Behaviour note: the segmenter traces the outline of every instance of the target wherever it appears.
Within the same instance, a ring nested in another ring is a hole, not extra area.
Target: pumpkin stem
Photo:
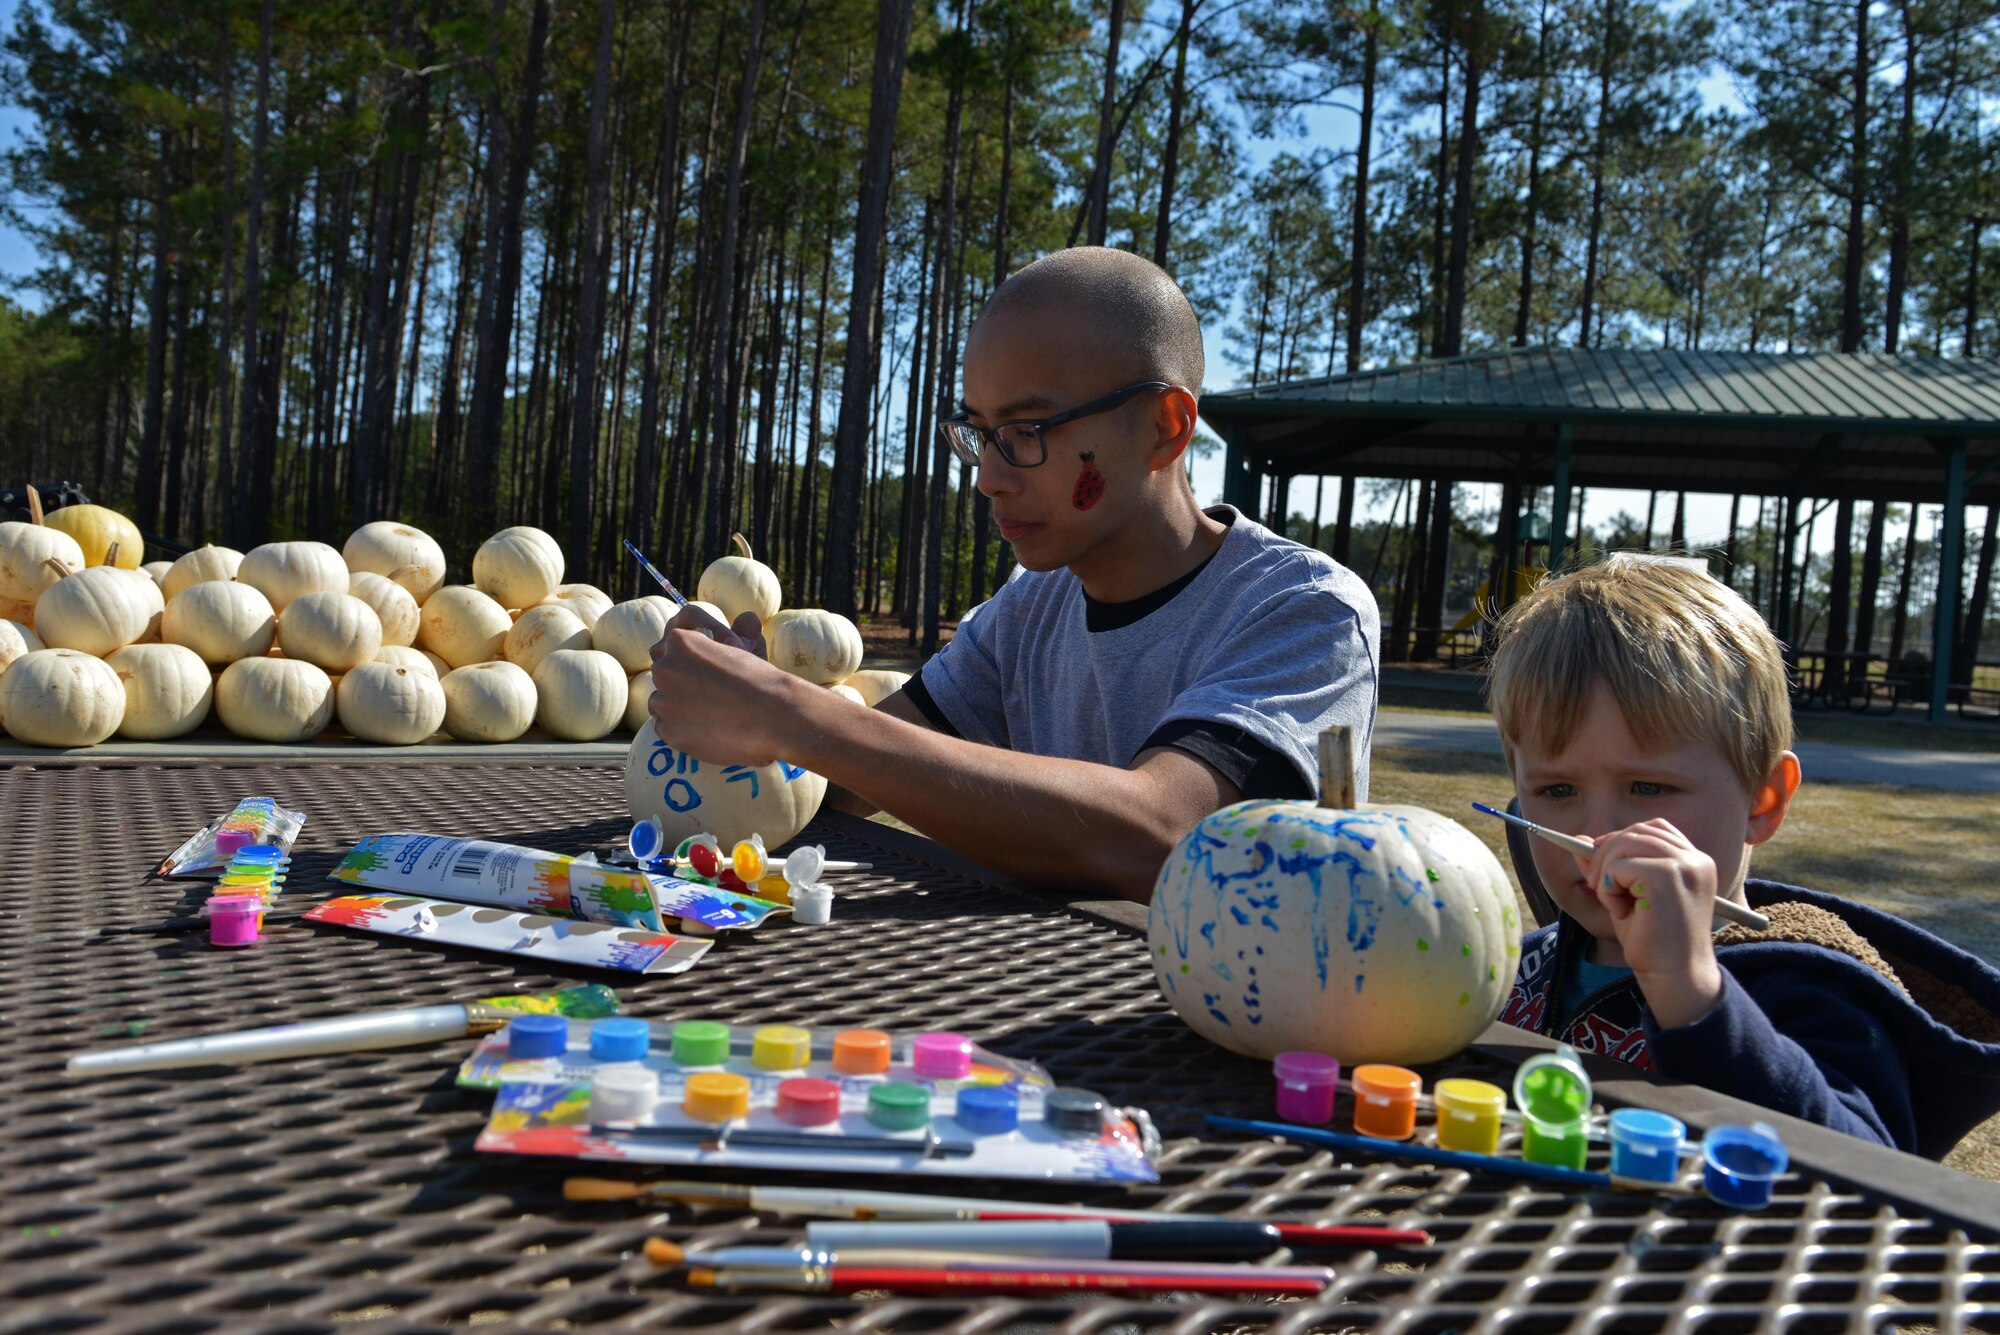
[[[40,526],[44,524],[44,510],[38,490],[31,484],[26,484],[25,489],[31,523]]]
[[[1357,805],[1352,732],[1348,726],[1336,725],[1321,731],[1318,742],[1319,786],[1320,790],[1319,805],[1326,808],[1351,809]]]
[[[117,564],[121,544],[114,541],[107,548],[103,565],[115,567]]]
[[[72,572],[56,558],[45,558],[44,565],[53,569],[56,573],[58,579],[65,578]]]
[[[743,535],[739,532],[733,532],[730,537],[737,554],[747,560],[755,560],[752,549]]]
[[[420,575],[424,573],[424,567],[417,565],[407,565],[393,569],[386,577],[393,583],[400,583],[401,578],[407,575]]]

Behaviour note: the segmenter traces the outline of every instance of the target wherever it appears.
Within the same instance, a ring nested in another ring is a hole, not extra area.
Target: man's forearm
[[[1162,861],[1183,832],[1177,816],[1161,816],[1154,782],[1143,774],[1080,761],[1034,756],[971,743],[890,717],[806,696],[801,699],[800,734],[788,746],[787,757],[969,858],[1002,873],[1036,882],[1106,889],[1137,901],[1148,898]]]

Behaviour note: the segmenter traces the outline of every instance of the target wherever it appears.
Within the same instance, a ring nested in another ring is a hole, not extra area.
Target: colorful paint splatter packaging
[[[243,798],[230,813],[207,825],[175,850],[156,870],[156,876],[221,878],[235,855],[248,846],[272,846],[287,855],[306,821],[305,813],[285,809],[272,797]]]
[[[375,890],[398,892],[661,932],[667,919],[696,923],[710,930],[753,927],[783,906],[673,877],[605,865],[590,855],[577,857],[496,842],[404,833],[371,836],[362,840],[331,873],[333,879]]]

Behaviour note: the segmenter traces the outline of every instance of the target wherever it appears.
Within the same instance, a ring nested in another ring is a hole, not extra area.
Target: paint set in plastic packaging
[[[1095,1092],[1055,1086],[1038,1066],[994,1055],[960,1035],[940,1032],[904,1035],[869,1029],[815,1030],[785,1025],[739,1027],[699,1020],[670,1024],[623,1018],[579,1022],[556,1016],[522,1016],[485,1041],[459,1070],[460,1085],[498,1089],[492,1117],[477,1143],[482,1150],[636,1162],[1093,1181],[1154,1181],[1152,1129],[1143,1112],[1113,1108]]]

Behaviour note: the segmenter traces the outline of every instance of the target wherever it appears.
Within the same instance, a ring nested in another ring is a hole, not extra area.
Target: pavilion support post
[[[1358,478],[1353,472],[1341,473],[1341,492],[1337,513],[1333,553],[1334,559],[1342,565],[1351,567],[1354,501]]]
[[[1253,465],[1238,428],[1224,428],[1225,454],[1223,485],[1223,501],[1241,512],[1254,517],[1258,507],[1260,477]]]
[[[1560,569],[1568,558],[1569,520],[1571,504],[1571,461],[1573,441],[1573,427],[1568,421],[1558,425],[1555,452],[1550,525],[1550,547],[1547,565],[1551,571]]]
[[[1960,437],[1943,445],[1946,455],[1944,511],[1941,538],[1940,567],[1935,610],[1929,708],[1931,722],[1944,722],[1948,703],[1956,624],[1959,613],[1961,569],[1963,560],[1966,492],[1966,441]]]
[[[1825,676],[1833,699],[1845,699],[1850,672],[1846,655],[1850,648],[1849,632],[1853,587],[1852,533],[1854,517],[1854,502],[1851,496],[1842,496],[1837,503],[1830,560],[1827,619],[1824,643],[1826,654]],[[1865,664],[1860,675],[1865,677]]]
[[[1778,566],[1774,589],[1775,603],[1773,621],[1775,633],[1785,648],[1789,661],[1795,661],[1797,649],[1794,640],[1793,572],[1799,523],[1798,518],[1802,498],[1797,494],[1789,494],[1783,500],[1776,553]]]
[[[1519,557],[1518,513],[1521,505],[1522,490],[1518,464],[1516,476],[1503,483],[1492,573],[1489,578],[1489,641],[1491,626],[1513,601],[1512,594]]]
[[[1287,527],[1291,510],[1290,502],[1292,485],[1294,475],[1288,471],[1276,475],[1274,479],[1272,512],[1265,525],[1281,536],[1288,536]]]

